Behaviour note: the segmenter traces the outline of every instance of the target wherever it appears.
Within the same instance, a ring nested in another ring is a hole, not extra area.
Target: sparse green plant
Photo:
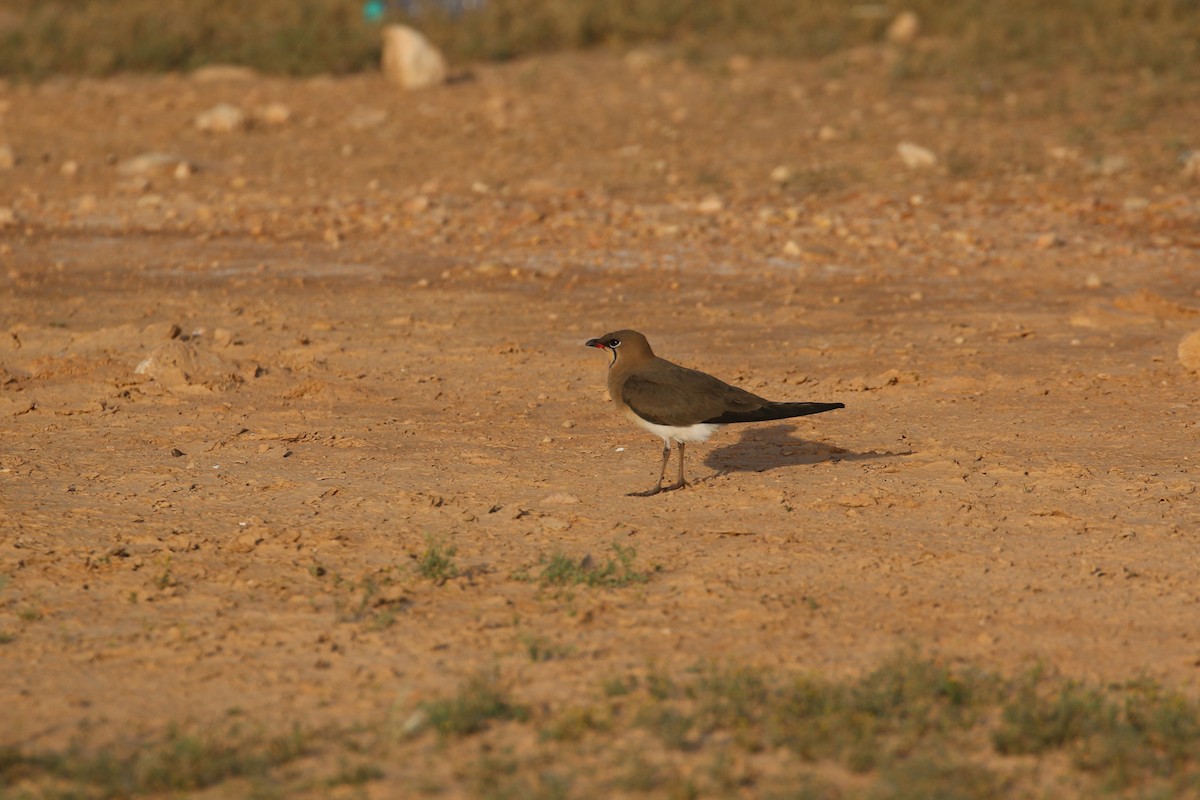
[[[77,745],[60,754],[26,754],[15,748],[0,750],[0,786],[11,785],[13,780],[33,781],[39,778],[70,782],[86,790],[78,796],[118,797],[199,791],[237,780],[268,784],[274,769],[304,756],[311,748],[309,735],[294,728],[290,733],[267,738],[245,737],[232,730],[200,734],[186,734],[173,729],[160,741],[145,742],[128,749],[108,748],[91,752]]]
[[[444,545],[436,541],[433,537],[429,537],[426,542],[426,549],[418,559],[417,568],[418,574],[436,584],[441,585],[459,575],[459,570],[453,560],[458,550],[453,546]]]
[[[525,634],[519,638],[532,662],[541,662],[568,657],[574,650],[573,646],[566,645],[558,645],[541,636]]]
[[[525,720],[530,712],[526,707],[513,702],[505,689],[501,687],[498,677],[494,672],[480,673],[466,682],[455,696],[425,703],[422,707],[428,718],[430,726],[445,736],[466,736],[483,731],[493,720]]]
[[[153,586],[160,591],[176,586],[178,583],[171,570],[171,560],[168,556],[164,561],[162,569],[154,578],[152,582]]]
[[[647,582],[651,574],[633,569],[636,550],[631,546],[627,547],[615,542],[612,546],[616,558],[608,558],[601,566],[588,555],[576,560],[558,552],[540,562],[542,567],[537,579],[542,586],[563,589],[580,586],[615,588]]]
[[[125,0],[118,4],[96,0],[57,4],[28,0],[8,0],[0,45],[0,74],[40,78],[58,73],[109,74],[124,71],[180,71],[211,63],[238,63],[276,74],[346,73],[375,68],[380,56],[379,24],[364,20],[359,0],[266,0],[249,6],[226,0],[195,4],[182,0]],[[455,61],[513,58],[533,53],[609,45],[624,47],[640,43],[667,43],[676,57],[708,61],[719,74],[729,70],[720,57],[736,52],[759,56],[824,57],[883,40],[890,13],[870,13],[872,6],[833,0],[735,0],[706,4],[667,1],[614,4],[603,0],[492,0],[472,11],[454,15],[427,3],[413,20],[395,3],[383,21],[416,23]],[[936,0],[912,0],[905,6],[916,12],[938,46],[901,50],[892,70],[893,80],[970,73],[992,76],[1014,61],[1047,70],[1070,63],[1087,70],[1195,74],[1197,63],[1194,35],[1200,10],[1194,2],[1129,3],[1124,0],[1091,0],[1084,19],[1076,5],[1014,0],[1003,3],[947,3]],[[826,69],[831,78],[844,68],[845,59],[832,58]]]

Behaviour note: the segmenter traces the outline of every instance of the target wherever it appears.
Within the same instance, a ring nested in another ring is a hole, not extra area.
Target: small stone
[[[1177,352],[1179,360],[1184,367],[1193,371],[1200,372],[1200,330],[1188,334],[1179,343]]]
[[[248,530],[237,536],[233,541],[226,545],[223,549],[228,552],[241,554],[252,552],[263,540],[263,536],[258,532],[254,530]]]
[[[1064,239],[1055,232],[1046,232],[1037,236],[1034,242],[1035,247],[1040,250],[1047,250],[1062,246],[1066,243]]]
[[[261,107],[256,110],[255,115],[255,119],[266,125],[275,126],[280,126],[286,124],[291,119],[291,112],[290,108],[282,103],[274,102]]]
[[[835,127],[828,125],[823,125],[818,129],[817,136],[818,140],[824,142],[829,142],[834,141],[839,138],[839,133]]]
[[[696,207],[697,211],[704,214],[714,214],[722,211],[726,206],[720,197],[716,195],[709,195],[700,201]]]
[[[256,71],[251,68],[237,65],[225,64],[214,64],[197,68],[191,74],[191,78],[198,82],[207,82],[243,81],[256,79],[257,75]]]
[[[577,424],[572,420],[565,420],[562,424],[562,428],[569,429],[574,428]]]
[[[401,25],[389,25],[382,30],[383,44],[382,67],[385,78],[408,90],[414,90],[439,85],[445,82],[447,74],[447,66],[442,53],[419,32],[412,28]]]
[[[897,151],[905,165],[911,169],[916,169],[932,167],[936,165],[938,160],[935,154],[928,149],[914,143],[905,141],[900,143],[897,147]]]
[[[77,175],[79,171],[79,166],[77,162],[73,160],[66,160],[60,167],[60,174],[66,177],[73,177]]]
[[[221,103],[196,116],[195,125],[199,130],[212,133],[230,133],[244,129],[246,125],[246,115],[237,107],[227,103]]]
[[[1193,180],[1200,180],[1200,151],[1190,151],[1181,156],[1182,172],[1183,177]],[[3,168],[2,156],[0,156],[0,168]]]
[[[1128,159],[1120,155],[1108,155],[1099,159],[1089,166],[1088,173],[1104,177],[1110,177],[1125,171],[1129,166]]]
[[[794,240],[788,240],[784,245],[782,249],[784,254],[790,256],[799,256],[803,253],[801,248]]]
[[[0,206],[0,229],[16,224],[17,220],[17,217],[14,210],[10,207]]]
[[[792,170],[783,164],[774,168],[770,174],[770,180],[779,184],[787,184],[792,178]]]
[[[889,43],[897,45],[907,45],[915,41],[920,31],[920,20],[917,14],[910,9],[899,14],[889,25],[886,32],[886,37]]]
[[[194,169],[191,164],[185,161],[180,161],[176,166],[172,173],[174,178],[177,180],[186,180],[194,173]]]
[[[8,145],[0,145],[0,170],[10,170],[14,168],[17,160],[13,149]]]
[[[186,163],[186,160],[177,155],[160,152],[147,152],[124,160],[118,163],[116,170],[121,177],[139,177],[156,174],[166,174],[174,170],[182,163]]]
[[[542,503],[546,505],[569,505],[579,503],[580,499],[575,495],[567,493],[555,493],[543,498]]]
[[[186,455],[185,453],[178,448],[172,448],[170,452],[171,456],[176,457],[182,457]]]
[[[1095,272],[1089,273],[1085,280],[1085,287],[1091,289],[1097,289],[1103,287],[1103,281]]]

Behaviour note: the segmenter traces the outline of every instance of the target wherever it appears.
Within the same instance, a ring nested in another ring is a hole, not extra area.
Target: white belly
[[[627,416],[638,426],[668,441],[691,443],[698,443],[705,442],[721,425],[714,423],[700,423],[688,426],[673,426],[656,424],[641,418],[631,411],[627,411]]]

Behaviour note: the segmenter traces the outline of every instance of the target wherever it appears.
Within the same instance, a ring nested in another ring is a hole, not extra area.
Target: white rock
[[[215,64],[197,68],[191,74],[191,78],[196,81],[201,82],[244,81],[253,79],[257,77],[256,71],[248,67],[224,64]]]
[[[936,165],[938,160],[935,154],[926,148],[911,142],[900,142],[897,147],[897,151],[905,165],[911,169],[928,168]]]
[[[246,115],[237,107],[227,103],[221,103],[195,117],[195,126],[202,131],[216,133],[228,133],[242,130],[246,125]]]
[[[901,13],[889,24],[886,34],[887,39],[891,44],[904,45],[911,44],[919,34],[920,28],[920,21],[918,15],[910,10]]]
[[[1200,329],[1187,335],[1179,342],[1177,353],[1179,359],[1183,366],[1190,370],[1200,372]]]
[[[382,31],[383,41],[382,71],[387,79],[409,90],[425,88],[445,83],[448,67],[441,52],[419,32],[412,28],[401,25],[388,25]]]
[[[703,214],[714,214],[724,210],[725,206],[724,201],[716,194],[705,197],[696,206],[696,210]]]
[[[774,168],[770,174],[770,179],[774,182],[780,184],[787,184],[793,177],[791,169],[785,165],[781,165]]]
[[[119,162],[116,168],[119,176],[126,177],[133,177],[157,174],[168,174],[177,169],[180,164],[187,164],[186,160],[177,155],[159,152],[147,152]]]

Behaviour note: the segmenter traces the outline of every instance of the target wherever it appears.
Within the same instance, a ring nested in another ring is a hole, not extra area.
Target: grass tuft
[[[444,736],[468,736],[485,730],[492,721],[514,720],[523,721],[528,718],[528,708],[511,701],[506,691],[499,685],[498,678],[494,673],[484,673],[471,678],[454,696],[429,702],[422,705],[431,727]]]
[[[419,575],[431,581],[439,586],[459,575],[459,571],[453,560],[457,552],[456,547],[443,545],[435,541],[433,537],[428,537],[426,551],[418,558],[417,569]]]
[[[589,554],[577,560],[559,553],[541,561],[542,568],[537,579],[541,586],[565,589],[581,585],[593,587],[617,588],[649,581],[650,573],[635,570],[633,566],[637,551],[632,547],[624,547],[616,542],[612,546],[616,558],[608,558],[603,565],[597,564]]]

